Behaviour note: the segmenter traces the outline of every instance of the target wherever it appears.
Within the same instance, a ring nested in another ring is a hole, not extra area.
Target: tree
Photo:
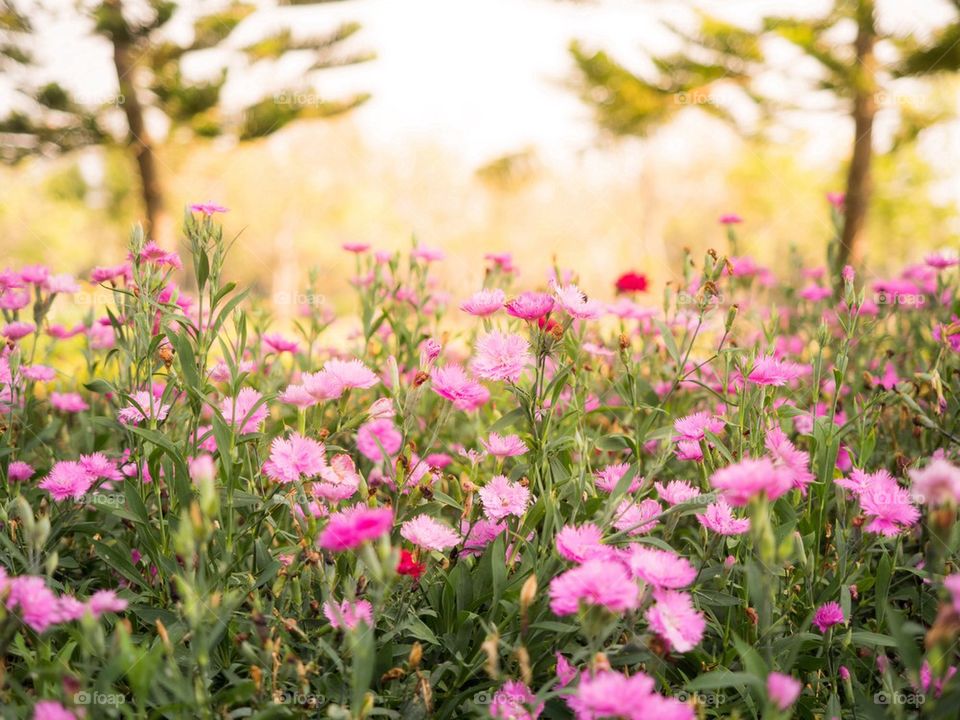
[[[318,72],[327,68],[366,61],[372,56],[343,51],[343,43],[360,29],[358,23],[345,23],[326,35],[298,39],[287,27],[236,51],[227,41],[240,23],[265,11],[238,1],[217,12],[201,15],[193,21],[193,40],[184,46],[170,40],[166,28],[179,11],[187,11],[174,1],[148,0],[138,3],[121,0],[98,0],[80,7],[92,33],[108,42],[117,83],[117,95],[97,101],[80,101],[58,83],[35,84],[38,66],[27,50],[34,24],[14,0],[2,0],[0,7],[0,69],[13,78],[19,106],[0,120],[0,160],[13,164],[29,156],[59,154],[87,146],[117,143],[124,147],[136,163],[147,224],[155,234],[164,234],[165,203],[155,140],[149,134],[146,118],[148,111],[161,111],[175,132],[205,138],[229,134],[246,141],[270,135],[295,119],[329,117],[351,110],[369,97],[363,93],[344,98],[322,98],[313,90]],[[236,113],[225,111],[220,95],[232,72],[243,73],[256,63],[274,63],[295,50],[309,58],[302,88],[266,88],[264,97]],[[196,53],[215,48],[233,62],[224,61],[219,72],[210,80],[188,80],[183,63]],[[116,136],[109,128],[119,114],[125,120],[125,133]]]
[[[691,34],[672,28],[683,43],[683,51],[669,56],[651,58],[655,71],[652,80],[632,72],[603,51],[588,51],[576,42],[570,48],[578,69],[578,83],[582,98],[594,108],[599,125],[614,134],[644,136],[685,109],[696,107],[733,122],[733,118],[715,101],[720,87],[734,85],[760,109],[762,118],[769,119],[784,110],[804,109],[778,104],[762,94],[756,79],[772,66],[766,49],[771,39],[786,40],[818,63],[821,75],[813,90],[825,91],[854,124],[854,135],[847,174],[843,232],[837,244],[831,248],[831,265],[837,270],[861,257],[865,220],[870,203],[874,124],[880,91],[892,92],[899,78],[927,76],[960,70],[960,24],[956,21],[939,29],[925,45],[911,35],[901,37],[879,30],[874,0],[836,0],[827,15],[816,18],[765,17],[758,33],[699,13],[699,31]],[[898,139],[914,137],[920,130],[943,115],[907,107],[900,113],[904,125]],[[838,27],[852,23],[856,29],[855,39],[847,47],[832,40]],[[878,57],[877,46],[885,42],[894,52],[895,60],[883,63]],[[960,0],[953,3],[960,18]]]

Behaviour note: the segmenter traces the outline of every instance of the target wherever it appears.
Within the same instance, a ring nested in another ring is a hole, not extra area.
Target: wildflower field
[[[420,245],[398,255],[355,244],[357,315],[336,320],[317,302],[323,287],[296,288],[304,303],[290,326],[270,322],[262,301],[231,282],[231,241],[222,231],[219,206],[204,203],[186,213],[178,253],[132,233],[128,256],[77,279],[44,266],[10,267],[0,274],[4,345],[0,365],[0,716],[7,718],[545,718],[691,720],[695,718],[957,718],[960,678],[955,678],[960,630],[957,505],[960,500],[957,259],[935,254],[891,277],[865,277],[849,268],[796,268],[794,277],[777,277],[736,250],[739,218],[727,215],[714,252],[684,259],[683,272],[661,298],[648,292],[641,272],[626,272],[603,288],[580,288],[563,268],[526,268],[520,283],[509,255],[476,255],[488,265],[483,287],[442,288],[430,274],[444,254]],[[81,323],[64,322],[82,294],[91,299]]]

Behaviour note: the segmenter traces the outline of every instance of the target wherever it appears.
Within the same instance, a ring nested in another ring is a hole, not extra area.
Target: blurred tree
[[[25,10],[17,6],[17,0],[0,0],[0,68],[14,83],[19,107],[0,120],[0,160],[11,164],[31,155],[53,155],[92,145],[119,143],[136,162],[147,223],[154,235],[164,235],[164,194],[158,165],[156,145],[147,128],[147,113],[161,112],[173,130],[204,138],[228,134],[244,141],[267,136],[296,119],[327,117],[348,111],[368,99],[365,93],[334,99],[321,98],[313,88],[317,72],[332,67],[368,61],[372,56],[343,50],[344,42],[360,29],[357,23],[344,23],[328,34],[301,38],[288,28],[279,29],[242,48],[232,41],[234,30],[245,20],[255,21],[259,13],[274,10],[236,1],[215,12],[191,16],[193,39],[185,46],[171,40],[167,28],[178,13],[189,13],[193,5],[169,0],[99,0],[81,3],[78,11],[91,25],[90,32],[108,41],[117,82],[117,95],[95,101],[78,99],[58,83],[36,84],[42,69],[28,51],[32,34],[38,32]],[[264,97],[234,113],[226,110],[220,95],[230,76],[242,75],[258,63],[276,63],[292,51],[307,56],[309,63],[301,87],[264,88]],[[215,77],[205,80],[187,79],[184,62],[202,51],[217,50],[222,57]],[[120,114],[126,123],[121,137],[110,130]],[[314,4],[302,1],[283,4]]]
[[[874,123],[882,93],[894,98],[899,96],[887,91],[899,77],[921,77],[960,70],[960,24],[957,20],[937,30],[925,44],[912,34],[902,37],[880,31],[874,0],[835,0],[828,14],[812,19],[764,17],[759,32],[733,25],[699,12],[699,29],[694,34],[671,28],[683,42],[684,50],[673,55],[651,58],[655,72],[652,80],[631,71],[603,51],[588,51],[575,41],[570,48],[578,69],[578,83],[582,98],[594,108],[599,125],[614,134],[645,136],[684,109],[695,107],[722,118],[734,120],[717,100],[717,90],[734,84],[760,110],[762,118],[768,119],[780,111],[802,109],[775,102],[761,91],[757,79],[772,67],[765,46],[768,39],[781,38],[791,43],[819,65],[821,73],[815,89],[829,93],[854,123],[852,150],[846,178],[845,222],[840,242],[830,250],[835,271],[860,257],[865,221],[870,200]],[[901,129],[894,147],[915,138],[923,128],[945,116],[941,109],[918,110],[904,103],[900,110]],[[857,30],[850,46],[835,42],[837,30],[852,25]],[[882,41],[896,52],[882,54],[894,60],[881,60],[875,50]],[[960,17],[960,0],[954,0],[956,15]]]

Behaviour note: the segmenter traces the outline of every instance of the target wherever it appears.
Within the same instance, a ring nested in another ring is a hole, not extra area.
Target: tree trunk
[[[131,56],[131,45],[125,33],[113,32],[111,38],[113,49],[113,58],[119,84],[119,90],[129,130],[127,145],[136,160],[142,188],[142,197],[146,218],[147,230],[153,238],[161,242],[166,239],[166,227],[163,195],[155,152],[145,126],[143,108],[137,95],[133,76],[135,69],[135,61]],[[111,3],[120,14],[120,2]]]
[[[856,63],[853,69],[854,79],[854,97],[852,115],[855,126],[853,152],[847,176],[843,231],[837,260],[838,269],[849,263],[858,263],[862,257],[864,228],[871,192],[872,133],[876,109],[876,59],[874,55],[876,37],[873,0],[861,0],[857,11],[858,33],[855,43]]]

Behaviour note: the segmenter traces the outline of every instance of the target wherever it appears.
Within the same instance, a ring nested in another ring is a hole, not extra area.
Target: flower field
[[[488,266],[483,287],[442,287],[432,274],[444,253],[419,245],[400,255],[352,244],[356,315],[332,318],[315,283],[291,294],[305,300],[293,323],[272,323],[262,300],[230,281],[231,240],[223,235],[220,206],[204,203],[186,213],[179,254],[132,234],[129,254],[78,279],[43,266],[9,267],[0,276],[5,345],[0,363],[0,716],[14,718],[551,718],[608,719],[957,717],[960,572],[958,565],[960,334],[957,259],[934,254],[890,277],[797,266],[793,277],[778,277],[736,251],[739,217],[726,215],[716,251],[690,258],[662,297],[649,293],[643,273],[628,271],[604,288],[584,288],[563,268],[515,268],[509,255],[476,255]],[[78,293],[95,300],[76,323]]]

